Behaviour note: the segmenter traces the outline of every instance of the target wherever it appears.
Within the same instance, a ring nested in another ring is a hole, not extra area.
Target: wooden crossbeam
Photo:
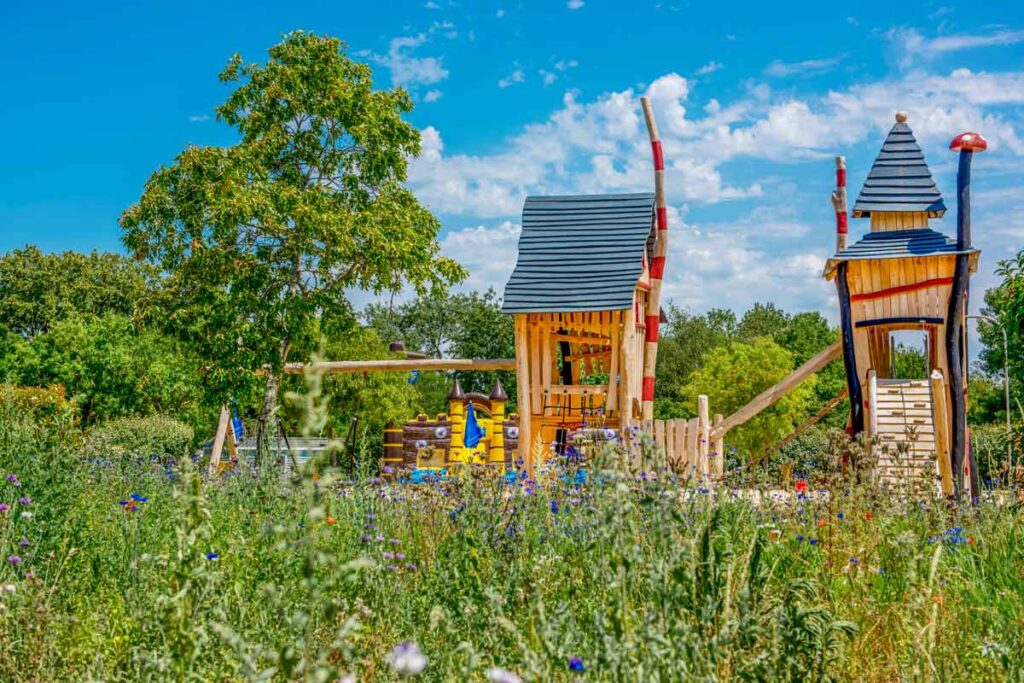
[[[347,374],[369,372],[406,372],[414,370],[454,370],[477,371],[514,370],[516,366],[516,359],[405,359],[403,360],[340,361],[325,361],[307,364],[299,363],[290,363],[285,365],[284,372],[288,374],[296,374],[310,371],[331,374]]]
[[[811,427],[817,424],[836,408],[848,395],[848,389],[844,386],[837,395],[831,399],[809,419],[800,425],[792,432],[788,435],[768,448],[762,457],[768,457],[773,453],[779,450],[797,438]]]

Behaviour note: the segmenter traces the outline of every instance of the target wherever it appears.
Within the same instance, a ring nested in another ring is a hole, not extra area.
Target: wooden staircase
[[[932,394],[928,380],[878,379],[875,400],[871,408],[874,425],[875,452],[878,456],[876,475],[878,483],[891,487],[936,487],[939,475]]]

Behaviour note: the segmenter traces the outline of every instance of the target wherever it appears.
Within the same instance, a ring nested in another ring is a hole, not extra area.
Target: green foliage
[[[264,416],[275,406],[278,371],[292,353],[303,358],[317,348],[320,333],[343,333],[353,322],[347,290],[396,291],[407,283],[420,291],[459,279],[464,273],[457,264],[439,255],[438,222],[404,186],[409,158],[419,153],[418,131],[401,118],[412,106],[403,90],[374,90],[370,67],[348,59],[339,40],[296,31],[270,50],[266,64],[246,63],[236,54],[221,75],[222,82],[238,85],[217,110],[218,118],[236,129],[241,140],[231,147],[190,147],[149,179],[140,200],[121,216],[125,242],[137,257],[151,260],[170,273],[161,308],[170,328],[211,364],[204,380],[226,398],[230,392],[242,393],[251,380],[248,372],[269,366]]]
[[[656,376],[655,413],[660,418],[691,416],[686,411],[683,389],[690,375],[702,365],[707,354],[712,350],[728,344],[735,336],[736,321],[734,312],[726,309],[713,309],[705,314],[696,315],[679,308],[670,302],[667,311],[668,322],[662,327],[658,348]]]
[[[76,406],[66,398],[64,388],[60,386],[42,388],[30,387],[17,387],[4,383],[0,388],[0,453],[32,455],[45,454],[73,447],[78,442],[78,411]]]
[[[70,251],[59,254],[45,254],[36,247],[29,245],[22,249],[16,249],[0,257],[0,326],[28,339],[49,330],[57,323],[70,317],[115,313],[130,317],[156,280],[156,271],[150,266],[134,262],[119,254],[94,252],[84,254]]]
[[[984,298],[985,304],[982,314],[994,317],[999,321],[999,325],[983,320],[978,320],[978,331],[982,345],[979,354],[984,369],[990,377],[1002,377],[1004,365],[1004,346],[1003,329],[1007,335],[1007,353],[1010,382],[1013,419],[1020,419],[1019,406],[1024,403],[1024,249],[1013,258],[1001,261],[995,273],[1002,279],[999,285],[987,291]],[[994,417],[998,420],[1005,420],[1005,408],[1001,408]]]
[[[717,413],[732,414],[761,392],[780,381],[794,369],[792,354],[768,338],[760,336],[749,343],[738,342],[712,350],[706,357],[701,368],[691,374],[688,382],[683,389],[690,410],[694,410],[698,394],[706,394]],[[757,454],[792,430],[808,412],[814,397],[815,378],[811,377],[803,383],[746,423],[729,434],[729,444],[747,454]]]
[[[172,414],[194,426],[207,425],[212,419],[201,403],[202,393],[198,380],[201,365],[181,349],[178,343],[154,330],[140,327],[121,314],[106,314],[100,317],[71,317],[55,324],[50,329],[19,348],[12,360],[12,379],[23,385],[62,385],[80,408],[85,424],[114,417],[160,413]]]
[[[492,288],[481,294],[476,292],[455,294],[437,291],[397,306],[372,304],[365,309],[364,317],[384,340],[404,342],[407,349],[423,352],[432,357],[485,358],[512,358],[515,354],[513,322],[511,316],[501,313],[500,299]],[[500,380],[510,400],[510,410],[514,409],[516,392],[515,374],[511,371],[494,372],[454,372],[464,390],[489,394],[496,379]],[[447,409],[444,399],[451,387],[451,380],[426,380],[420,375],[423,403],[435,412]]]
[[[86,450],[91,456],[103,458],[141,458],[180,459],[188,456],[194,440],[194,431],[190,426],[170,417],[162,415],[151,415],[144,417],[122,417],[100,423],[87,434]]]

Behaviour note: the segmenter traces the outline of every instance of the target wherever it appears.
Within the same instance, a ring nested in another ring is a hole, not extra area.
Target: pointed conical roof
[[[939,191],[924,158],[923,154],[906,120],[906,115],[898,112],[895,124],[890,131],[857,199],[853,209],[853,217],[868,217],[873,212],[928,212],[931,217],[941,217],[946,209]]]
[[[458,379],[456,378],[449,393],[447,397],[448,400],[461,400],[465,398],[465,395],[462,389]]]
[[[500,381],[501,380],[496,379],[495,384],[490,394],[489,399],[492,401],[507,401],[507,396]]]

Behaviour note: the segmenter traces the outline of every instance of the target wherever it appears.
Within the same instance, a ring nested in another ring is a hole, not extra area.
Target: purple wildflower
[[[20,547],[27,547],[31,544],[30,543],[27,539],[21,539],[19,543]]]
[[[19,498],[19,503],[26,506],[31,504],[31,498],[26,496],[26,497]]]
[[[387,560],[389,560],[394,559],[395,555],[394,553],[390,552],[384,552],[383,554],[383,558]]]
[[[0,503],[0,513],[5,512],[6,512],[10,509],[9,505],[4,503]]]
[[[19,564],[22,562],[22,558],[16,555],[12,555],[7,558],[8,563],[13,564]]]
[[[405,563],[405,568],[410,571],[415,571],[417,570],[417,566],[414,562],[410,562],[406,564]]]

